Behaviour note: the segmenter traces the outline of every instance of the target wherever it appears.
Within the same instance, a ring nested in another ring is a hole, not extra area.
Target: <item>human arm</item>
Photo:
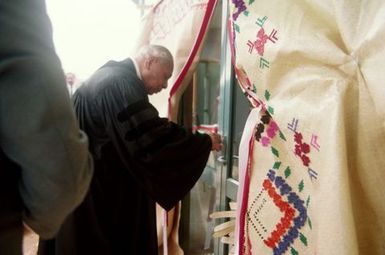
[[[0,145],[6,156],[20,167],[21,173],[19,188],[24,207],[23,220],[31,229],[44,238],[51,238],[56,233],[64,219],[82,200],[87,190],[92,174],[92,160],[88,152],[88,144],[87,137],[79,129],[70,102],[64,79],[64,75],[58,58],[54,52],[50,24],[45,12],[43,1],[17,1],[0,1],[0,33],[2,37],[0,41]]]
[[[125,95],[125,90],[129,85],[111,84],[101,97],[100,107],[104,113],[105,124],[108,135],[112,140],[121,160],[125,165],[127,170],[141,187],[157,202],[165,209],[170,209],[191,189],[200,176],[205,166],[212,147],[210,137],[205,134],[193,134],[180,126],[167,120],[159,117],[157,110],[147,101],[135,96]]]

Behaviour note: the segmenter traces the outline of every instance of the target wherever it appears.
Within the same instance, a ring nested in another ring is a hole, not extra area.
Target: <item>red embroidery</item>
[[[305,166],[309,166],[310,161],[309,157],[307,157],[304,153],[301,157],[302,161]]]
[[[260,56],[263,56],[264,52],[264,47],[268,39],[268,37],[265,33],[263,28],[262,28],[258,31],[257,36],[257,40],[255,42],[255,47],[257,51]]]
[[[301,145],[301,149],[303,153],[307,153],[306,154],[310,152],[310,146],[306,143],[302,143]]]
[[[295,132],[294,136],[295,146],[294,152],[296,156],[300,157],[302,161],[303,165],[308,167],[311,161],[309,157],[306,154],[310,153],[310,145],[306,143],[302,142],[303,138],[302,134],[298,132]]]
[[[295,154],[299,156],[300,158],[301,154],[301,149],[300,145],[295,145]]]
[[[279,223],[277,223],[274,231],[272,231],[270,237],[263,241],[268,247],[272,248],[276,248],[276,244],[280,241],[281,237],[285,234],[286,230],[290,228],[291,223],[293,220],[295,214],[295,210],[291,207],[288,202],[282,200],[281,194],[278,194],[270,181],[266,179],[263,183],[263,187],[267,190],[268,195],[271,197],[275,204],[283,214],[281,218]]]
[[[301,133],[295,132],[294,139],[297,144],[303,143],[302,142],[302,140],[303,138]]]

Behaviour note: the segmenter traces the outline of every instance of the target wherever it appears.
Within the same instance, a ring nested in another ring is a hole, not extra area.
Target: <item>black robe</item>
[[[84,201],[68,218],[55,239],[40,242],[39,254],[48,255],[102,254],[153,255],[158,254],[156,224],[155,201],[167,210],[171,209],[193,186],[200,176],[206,164],[211,148],[211,141],[208,135],[191,133],[166,119],[160,118],[157,111],[149,102],[141,80],[137,77],[132,60],[128,59],[121,62],[110,61],[100,69],[78,89],[73,98],[76,111],[80,126],[89,136],[91,151],[94,157],[95,172],[89,192]]]

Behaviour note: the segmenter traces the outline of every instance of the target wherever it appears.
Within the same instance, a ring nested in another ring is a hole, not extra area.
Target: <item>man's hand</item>
[[[222,148],[223,147],[222,140],[221,136],[219,134],[215,133],[208,132],[207,134],[210,136],[212,144],[212,150],[215,151],[220,151]]]

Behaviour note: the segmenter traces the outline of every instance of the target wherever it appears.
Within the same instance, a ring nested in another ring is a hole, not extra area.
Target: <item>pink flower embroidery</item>
[[[263,56],[264,52],[264,45],[266,44],[268,37],[264,32],[264,29],[262,28],[258,31],[257,36],[257,40],[255,42],[255,47],[257,51],[260,56]]]
[[[275,123],[277,122],[271,121],[268,129],[267,130],[267,135],[271,138],[273,138],[276,134],[278,130],[278,125]]]
[[[264,136],[264,137],[261,138],[261,142],[264,147],[267,147],[270,143],[270,139],[269,138]]]

